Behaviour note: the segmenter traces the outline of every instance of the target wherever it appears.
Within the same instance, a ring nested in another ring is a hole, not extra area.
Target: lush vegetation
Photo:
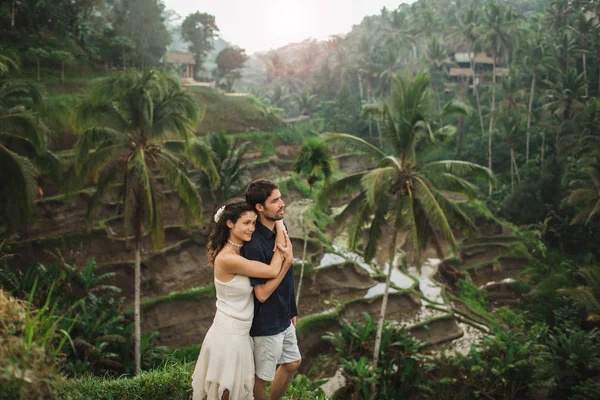
[[[0,2],[0,398],[188,398],[190,373],[199,350],[196,345],[177,350],[159,346],[159,332],[141,332],[141,312],[173,302],[195,301],[215,295],[211,284],[141,299],[142,263],[165,243],[165,215],[177,214],[177,226],[196,225],[189,235],[206,236],[201,210],[240,194],[254,168],[267,167],[291,172],[279,177],[282,193],[314,199],[300,218],[304,241],[332,247],[325,230],[346,227],[350,246],[369,260],[383,252],[389,264],[421,264],[425,251],[433,249],[440,258],[452,257],[439,276],[445,286],[441,295],[456,307],[443,311],[485,332],[485,338],[466,353],[434,353],[402,327],[384,318],[392,268],[389,272],[380,316],[341,322],[340,332],[329,335],[333,353],[320,355],[324,369],[341,366],[348,385],[335,395],[340,399],[437,398],[441,399],[600,398],[600,61],[600,12],[595,1],[583,0],[528,1],[424,0],[366,17],[347,34],[324,42],[310,40],[262,55],[264,80],[243,79],[246,53],[233,45],[218,54],[213,76],[227,92],[250,84],[248,96],[229,96],[210,88],[182,88],[177,78],[162,70],[172,16],[160,0],[23,1]],[[115,265],[136,272],[130,304],[112,282],[116,275],[99,273],[94,260],[73,264],[76,254],[54,253],[55,263],[19,265],[17,248],[42,221],[50,190],[53,202],[70,202],[82,193],[85,220],[98,231],[123,238],[126,255]],[[215,17],[198,11],[184,19],[181,32],[195,58],[196,78],[203,67],[218,29]],[[505,286],[518,300],[501,308],[471,279],[476,268],[503,269],[503,258],[525,263]],[[324,399],[316,383],[299,374],[288,391],[288,399]],[[466,268],[462,263],[482,245],[470,243],[480,228],[489,244],[503,250]],[[348,175],[336,170],[335,156],[358,156],[365,169]],[[326,203],[340,197],[345,209],[333,219]],[[497,242],[498,228],[511,242]]]

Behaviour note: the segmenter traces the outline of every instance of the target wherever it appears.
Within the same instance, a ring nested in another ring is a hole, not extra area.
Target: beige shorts
[[[285,364],[301,360],[296,334],[296,329],[292,323],[286,330],[278,334],[270,336],[259,336],[253,337],[254,349],[255,371],[256,376],[262,380],[267,381],[273,381],[276,369],[278,364]]]

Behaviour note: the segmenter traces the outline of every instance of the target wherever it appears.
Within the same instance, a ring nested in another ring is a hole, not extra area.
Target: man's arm
[[[254,292],[256,297],[261,303],[265,302],[281,283],[289,269],[293,263],[293,256],[285,260],[277,277],[269,280],[262,284],[258,284],[254,285]]]

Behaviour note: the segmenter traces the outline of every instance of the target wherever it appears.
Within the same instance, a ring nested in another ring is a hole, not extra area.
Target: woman
[[[245,259],[240,254],[243,243],[249,241],[254,231],[257,217],[255,209],[240,198],[229,202],[218,210],[214,217],[216,224],[211,233],[208,246],[209,263],[214,266],[214,277],[217,299],[217,311],[212,325],[204,339],[199,357],[192,378],[193,400],[238,400],[253,399],[254,373],[254,364],[252,344],[249,334],[254,312],[253,290],[249,277],[253,277],[270,279],[277,277],[282,267],[288,267],[292,262],[292,247],[282,222],[276,224],[276,241],[278,250],[269,265],[259,262]]]

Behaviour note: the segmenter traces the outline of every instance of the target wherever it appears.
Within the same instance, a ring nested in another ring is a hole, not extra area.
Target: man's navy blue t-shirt
[[[289,326],[293,317],[297,316],[297,311],[294,293],[294,287],[293,266],[288,271],[280,284],[263,304],[254,297],[255,306],[253,322],[250,332],[250,336],[268,336],[275,335],[286,330]],[[256,229],[250,241],[245,244],[242,249],[242,255],[247,259],[259,261],[266,264],[270,264],[273,254],[276,234],[258,221],[256,223]],[[252,286],[265,284],[269,279],[254,278],[250,278]]]

